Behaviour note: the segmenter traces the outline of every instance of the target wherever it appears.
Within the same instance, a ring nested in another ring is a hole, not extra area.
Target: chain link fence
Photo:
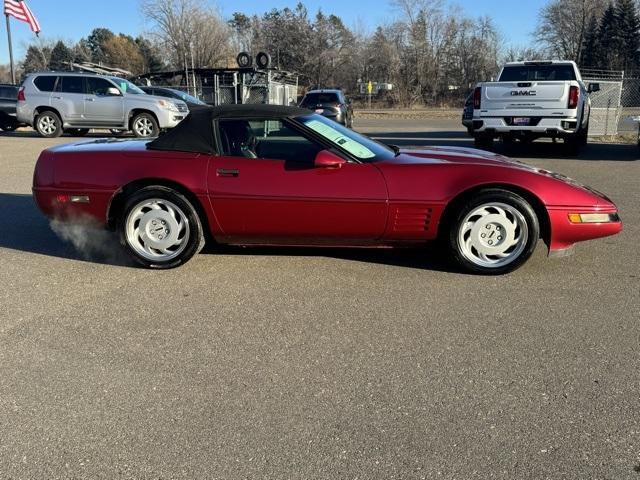
[[[600,84],[600,91],[590,94],[592,105],[589,134],[591,136],[602,136],[636,134],[638,130],[638,123],[635,118],[640,116],[640,72],[632,72],[597,70],[582,70],[583,79],[586,84],[595,83]]]

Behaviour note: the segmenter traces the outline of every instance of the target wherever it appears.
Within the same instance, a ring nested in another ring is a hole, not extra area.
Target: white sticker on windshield
[[[375,157],[375,154],[365,146],[352,139],[347,137],[337,130],[322,122],[317,120],[312,120],[304,124],[310,128],[329,140],[337,144],[353,155],[361,159],[366,159]]]

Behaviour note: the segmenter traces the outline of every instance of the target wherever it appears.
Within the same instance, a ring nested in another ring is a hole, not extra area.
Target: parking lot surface
[[[640,253],[640,163],[635,145],[591,144],[580,157],[561,158],[560,144],[544,143],[506,152],[524,161],[566,174],[609,194],[618,205],[626,228],[620,236],[579,244],[573,257],[547,260],[542,243],[528,265],[505,277],[481,277],[455,273],[435,254],[423,250],[209,249],[181,268],[165,272],[137,269],[124,259],[108,234],[85,235],[53,226],[39,214],[30,197],[31,176],[38,153],[47,146],[75,139],[44,140],[27,131],[0,135],[0,401],[0,479],[74,478],[139,479],[253,478],[400,479],[544,479],[640,479]],[[358,120],[355,127],[389,142],[404,145],[472,145],[456,120]]]

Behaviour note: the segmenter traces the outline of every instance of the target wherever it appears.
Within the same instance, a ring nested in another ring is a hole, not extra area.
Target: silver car
[[[30,74],[26,77],[18,93],[17,114],[18,121],[32,126],[41,136],[49,138],[57,137],[66,132],[76,135],[85,135],[91,128],[110,129],[116,131],[132,131],[137,137],[148,138],[157,136],[161,130],[175,127],[188,113],[188,107],[183,101],[147,95],[135,85],[122,78],[80,73],[51,73]]]

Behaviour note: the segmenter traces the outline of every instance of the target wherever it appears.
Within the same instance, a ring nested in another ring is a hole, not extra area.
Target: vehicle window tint
[[[75,76],[62,76],[60,79],[58,90],[64,93],[84,93],[84,78]]]
[[[517,66],[506,66],[501,75],[499,81],[512,82],[541,81],[551,81],[555,80],[562,81],[567,81],[576,80],[574,69],[571,65],[519,65]]]
[[[311,106],[323,104],[336,103],[340,103],[337,93],[308,93],[304,98],[302,103],[304,106],[311,105]]]
[[[100,78],[88,77],[87,80],[87,84],[88,94],[99,95],[106,95],[109,88],[115,88],[111,83],[104,79]]]
[[[9,99],[17,99],[17,88],[11,87],[0,87],[0,98]]]
[[[222,144],[222,151],[224,155],[261,159],[273,159],[300,164],[313,165],[317,153],[322,150],[321,146],[311,141],[279,120],[250,119],[252,120],[223,120],[219,122],[219,128]]]
[[[56,81],[57,76],[39,76],[34,79],[34,83],[39,90],[43,92],[52,92],[54,89]]]

